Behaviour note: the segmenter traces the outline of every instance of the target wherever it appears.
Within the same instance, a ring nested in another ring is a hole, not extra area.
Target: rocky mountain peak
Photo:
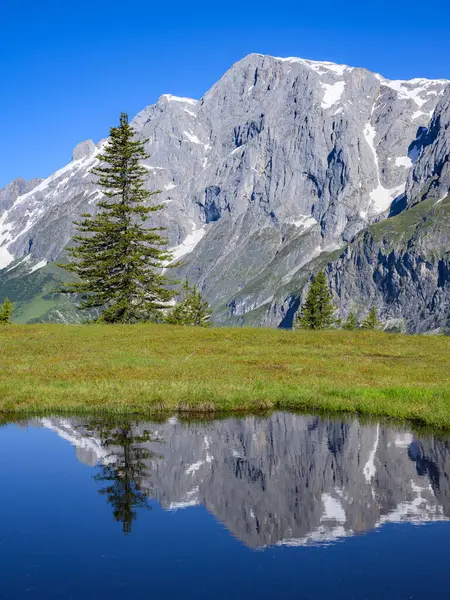
[[[96,146],[92,140],[87,140],[77,144],[73,151],[72,156],[72,161],[82,160],[83,159],[88,158],[93,155],[96,150]]]
[[[170,246],[177,258],[183,257],[183,264],[177,276],[185,276],[199,285],[215,308],[218,321],[234,322],[251,312],[259,315],[254,322],[280,323],[286,300],[278,297],[293,286],[302,287],[305,279],[296,279],[332,252],[355,239],[358,233],[389,214],[394,201],[401,210],[429,177],[446,183],[448,166],[447,104],[450,100],[448,81],[419,79],[393,81],[362,68],[297,58],[280,58],[252,53],[231,67],[200,100],[163,94],[155,104],[146,107],[131,122],[138,135],[148,140],[146,149],[151,157],[143,163],[148,171],[147,188],[162,190],[160,198],[166,209],[155,217],[155,225],[166,226]],[[2,266],[31,251],[37,264],[56,260],[72,238],[74,221],[81,213],[94,211],[101,195],[90,172],[101,144],[88,140],[75,147],[73,161],[40,183],[31,191],[20,191],[13,204],[0,202],[0,242],[5,257]]]
[[[28,181],[22,178],[16,178],[4,188],[0,190],[0,216],[4,210],[8,210],[14,203],[18,197],[33,190],[38,185],[42,182],[42,179],[36,178],[29,180]]]

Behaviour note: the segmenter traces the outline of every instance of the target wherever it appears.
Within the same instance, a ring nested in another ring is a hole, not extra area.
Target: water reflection
[[[125,533],[130,532],[139,510],[148,507],[148,499],[157,500],[166,510],[180,510],[202,504],[237,537],[248,546],[256,548],[272,545],[296,546],[331,542],[379,527],[388,522],[423,522],[448,519],[450,515],[450,441],[427,434],[418,436],[407,430],[376,425],[364,425],[356,420],[345,421],[277,412],[269,417],[232,418],[208,423],[181,423],[174,417],[163,423],[145,423],[127,420],[111,423],[99,420],[56,418],[33,419],[30,424],[49,428],[74,445],[79,460],[96,468],[95,478],[99,485],[99,491],[112,507],[114,518],[121,522]]]
[[[103,485],[98,492],[106,497],[113,510],[114,519],[122,523],[124,534],[130,533],[137,508],[149,508],[148,499],[151,494],[148,465],[154,454],[148,447],[144,445],[157,441],[147,429],[139,431],[133,423],[124,419],[113,424],[95,419],[83,424],[80,428],[97,441],[107,452],[99,462],[99,471],[94,478]]]

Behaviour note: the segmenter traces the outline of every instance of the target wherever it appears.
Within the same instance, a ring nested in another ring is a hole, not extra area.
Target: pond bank
[[[0,413],[15,414],[53,412],[89,413],[98,412],[152,414],[168,411],[187,413],[242,412],[279,409],[343,411],[353,413],[406,419],[431,426],[450,429],[450,338],[442,336],[411,336],[373,332],[328,331],[324,332],[218,328],[206,329],[156,325],[114,326],[105,325],[27,325],[1,327],[0,332]]]

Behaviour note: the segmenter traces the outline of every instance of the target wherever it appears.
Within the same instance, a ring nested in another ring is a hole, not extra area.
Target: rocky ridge
[[[450,91],[445,80],[391,81],[364,69],[294,58],[283,59],[253,54],[238,62],[199,101],[166,95],[134,117],[133,124],[139,135],[148,139],[147,150],[151,157],[146,163],[149,189],[161,189],[165,210],[157,217],[168,229],[169,245],[184,263],[177,275],[186,275],[199,285],[214,307],[218,323],[287,324],[313,267],[330,259],[371,224],[389,215],[394,205],[402,209],[415,203],[418,188],[434,177],[433,193],[444,195],[448,180],[448,102]],[[33,187],[0,204],[0,287],[6,293],[30,276],[37,280],[36,272],[61,257],[74,232],[72,222],[81,212],[94,211],[101,194],[89,173],[105,140],[96,145],[91,141],[83,142],[74,149],[72,162]],[[45,312],[36,318],[48,319]]]

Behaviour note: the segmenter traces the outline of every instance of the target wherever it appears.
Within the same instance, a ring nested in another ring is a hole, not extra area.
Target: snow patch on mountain
[[[40,261],[31,268],[30,273],[37,272],[35,271],[39,270],[44,267],[48,264],[47,260],[44,259]]]
[[[192,226],[192,232],[186,236],[182,243],[170,249],[173,256],[173,260],[179,260],[183,256],[193,251],[193,250],[202,239],[206,232],[206,226],[196,227],[196,225],[193,221]]]
[[[205,463],[205,461],[204,460],[200,460],[190,465],[186,470],[186,474],[193,474],[201,468]]]
[[[298,228],[301,227],[307,229],[314,226],[318,224],[316,220],[312,217],[307,215],[300,215],[297,219],[291,222],[291,224]]]
[[[341,65],[326,61],[317,61],[308,59],[304,59],[296,57],[288,57],[284,58],[280,57],[271,57],[282,62],[293,63],[298,63],[303,64],[307,66],[311,69],[315,71],[320,75],[327,74],[331,72],[337,75],[342,76],[346,70],[353,68],[346,65]]]
[[[427,82],[422,83],[421,80],[413,80],[409,82],[398,80],[383,80],[387,85],[398,93],[400,97],[413,100],[418,107],[420,108],[426,103],[426,99],[421,98],[420,94],[426,91],[427,86]],[[411,87],[411,84],[417,84],[417,87]]]
[[[28,254],[21,260],[15,264],[11,267],[7,269],[6,268],[6,272],[12,271],[14,269],[30,261],[31,257],[32,256]]]
[[[380,179],[379,160],[375,145],[376,130],[369,120],[366,125],[363,132],[366,141],[371,151],[375,163],[376,171],[377,187],[370,192],[369,196],[371,200],[371,210],[376,214],[386,211],[390,206],[393,200],[405,191],[406,183],[390,189],[385,188],[381,183]]]
[[[169,101],[170,102],[175,102],[189,104],[194,106],[198,104],[198,100],[192,99],[193,98],[181,97],[175,96],[171,94],[164,94],[159,98],[161,99],[165,99]]]
[[[14,257],[8,252],[7,248],[3,246],[4,247],[0,247],[0,269],[7,267],[12,261],[13,263]]]
[[[412,167],[413,163],[410,157],[408,156],[404,156],[402,157],[397,157],[395,160],[395,165],[400,167],[401,166],[408,168]]]
[[[191,132],[185,131],[184,130],[184,134],[188,139],[190,141],[193,143],[200,145],[204,145],[198,138],[196,135]]]
[[[321,516],[321,521],[327,521],[332,520],[341,523],[346,523],[346,513],[340,501],[329,494],[325,493],[321,496],[321,500],[324,506],[324,513],[322,517]]]
[[[325,90],[323,100],[321,105],[323,109],[329,109],[339,101],[344,91],[345,87],[345,81],[339,81],[332,84],[321,83],[321,87]]]

